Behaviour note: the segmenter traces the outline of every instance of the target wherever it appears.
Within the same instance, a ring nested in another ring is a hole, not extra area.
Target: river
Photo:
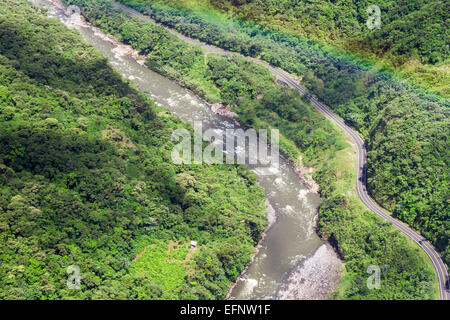
[[[267,231],[252,262],[233,287],[229,294],[228,299],[325,299],[339,280],[339,270],[342,264],[329,244],[321,240],[316,233],[314,224],[320,202],[320,197],[308,189],[294,170],[284,159],[280,158],[278,174],[274,175],[263,175],[258,168],[251,168],[258,177],[258,182],[265,190],[269,206],[276,216],[276,220]],[[143,65],[143,58],[128,46],[118,43],[112,36],[107,36],[86,22],[77,15],[67,15],[61,5],[47,0],[29,0],[34,4],[48,9],[48,15],[59,20],[69,27],[77,30],[83,38],[105,56],[116,70],[125,77],[135,82],[139,89],[149,94],[160,105],[168,109],[175,115],[188,122],[201,121],[204,129],[211,128],[228,129],[237,128],[238,124],[230,118],[214,113],[208,104],[203,101],[190,91],[152,71]]]

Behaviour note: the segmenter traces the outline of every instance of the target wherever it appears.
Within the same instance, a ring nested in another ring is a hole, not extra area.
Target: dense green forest
[[[249,261],[262,231],[267,227],[264,189],[256,185],[256,176],[241,166],[219,165],[173,165],[171,159],[171,134],[175,128],[190,128],[179,119],[156,107],[152,101],[117,74],[99,53],[83,41],[80,35],[35,9],[27,0],[5,0],[0,3],[0,266],[0,299],[210,299],[223,298],[228,288]],[[71,265],[79,265],[81,273],[81,290],[67,289],[67,267]],[[189,248],[189,240],[199,241],[196,250]]]
[[[270,52],[264,52],[265,43],[258,34],[270,35],[275,40],[280,40],[286,35],[292,35],[312,44],[317,43],[334,47],[371,60],[379,67],[386,66],[433,90],[450,94],[448,85],[450,74],[448,70],[450,34],[447,27],[450,18],[445,1],[427,0],[401,1],[385,0],[374,3],[367,0],[349,1],[345,0],[335,1],[326,0],[322,1],[288,0],[284,1],[256,0],[243,1],[227,0],[120,0],[122,2],[151,13],[157,20],[169,25],[177,26],[188,32],[204,36],[205,40],[228,46],[233,50],[239,49],[252,55],[261,52],[270,56]],[[368,29],[366,22],[370,19],[367,10],[370,5],[377,5],[380,9],[381,29]],[[223,30],[234,31],[225,37],[219,35]],[[240,34],[236,30],[243,31],[251,37]]]
[[[342,285],[336,294],[337,298],[360,299],[427,299],[435,297],[432,286],[433,272],[417,248],[411,246],[401,234],[361,205],[354,190],[355,178],[354,158],[349,158],[351,152],[345,136],[327,120],[297,92],[277,84],[268,70],[237,55],[206,54],[202,49],[185,43],[162,28],[141,20],[112,7],[109,1],[64,0],[65,3],[78,5],[89,22],[129,44],[148,56],[146,63],[148,67],[176,80],[212,102],[221,101],[234,106],[242,124],[256,128],[277,127],[284,136],[282,146],[284,153],[295,159],[302,155],[306,164],[316,166],[315,178],[321,186],[323,201],[320,211],[319,231],[323,237],[335,244],[339,252],[346,262],[346,272]],[[368,290],[365,283],[367,266],[371,264],[390,265],[383,275],[384,286],[379,290]]]
[[[446,263],[450,264],[450,217],[448,175],[450,116],[448,95],[440,96],[427,92],[422,88],[395,75],[384,68],[356,58],[311,40],[305,40],[289,33],[277,32],[265,24],[259,25],[249,21],[236,19],[232,24],[218,13],[191,9],[192,1],[122,0],[119,1],[149,15],[158,21],[187,35],[226,49],[264,60],[302,78],[302,84],[344,119],[347,124],[358,130],[366,142],[368,150],[368,188],[373,198],[385,208],[420,232],[435,245]],[[389,8],[383,27],[370,34],[364,27],[367,14],[361,11],[365,3],[353,10],[346,10],[355,6],[356,1],[339,1],[332,5],[341,7],[338,12],[355,15],[361,39],[401,60],[417,56],[425,63],[443,63],[444,70],[449,57],[448,46],[448,31],[444,23],[448,18],[448,11],[444,7],[444,1],[385,1],[379,6]],[[303,7],[299,1],[291,3],[292,9],[286,0],[279,5],[278,17],[284,17],[283,10],[303,16],[307,10],[312,16],[318,10],[329,12],[332,4],[325,1],[321,6],[315,1]],[[233,1],[233,12],[243,12],[259,3],[261,10],[278,7],[278,1]],[[392,41],[388,48],[382,48],[380,43],[389,38],[382,34],[394,28],[401,34],[395,36],[409,42],[408,46]],[[443,78],[438,80],[448,94],[449,78]],[[228,1],[214,1],[216,7],[227,8]],[[409,19],[408,27],[400,28],[394,27]],[[436,22],[422,28],[419,22],[428,23],[429,18]],[[341,14],[339,19],[346,21],[352,19]],[[334,28],[346,30],[340,22]],[[399,9],[408,18],[400,19]]]
[[[353,45],[356,49],[374,53],[380,57],[387,57],[400,65],[412,58],[416,58],[425,63],[435,64],[445,61],[449,58],[449,51],[448,44],[450,35],[447,26],[450,17],[446,1],[426,0],[383,0],[374,2],[367,0],[314,1],[290,0],[275,1],[267,0],[209,0],[214,7],[227,11],[232,8],[234,13],[237,17],[255,21],[262,22],[269,16],[279,21],[284,21],[285,26],[309,39],[322,40],[333,43],[344,42],[350,49]],[[377,29],[369,29],[366,24],[369,16],[366,9],[371,5],[377,5],[380,9],[381,27]]]

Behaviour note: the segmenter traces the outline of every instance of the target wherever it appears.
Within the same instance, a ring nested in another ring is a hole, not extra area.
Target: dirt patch
[[[220,103],[215,103],[210,106],[212,111],[217,114],[222,115],[229,118],[234,119],[238,118],[237,117],[237,115],[235,112],[231,111],[231,107],[228,105],[227,105]]]
[[[120,130],[116,128],[112,128],[110,129],[106,129],[102,131],[102,138],[111,142],[116,146],[120,148],[129,148],[135,151],[138,149],[136,145],[127,137],[125,133]]]
[[[175,262],[182,263],[186,268],[188,261],[189,263],[192,259],[193,254],[197,249],[197,247],[194,248],[190,247],[184,259],[185,260],[182,260],[172,259],[170,256],[172,252],[173,251],[179,248],[179,242],[171,240],[169,242],[168,249],[168,253],[167,262],[171,263]]]
[[[143,251],[142,251],[139,253],[138,254],[133,260],[133,262],[137,262],[145,253],[148,247],[154,247],[155,245],[156,244],[151,244],[153,245],[146,246]]]
[[[311,192],[318,194],[320,189],[320,188],[317,182],[313,179],[312,175],[316,170],[316,168],[311,167],[307,167],[303,164],[303,160],[302,156],[299,156],[298,160],[298,164],[293,161],[289,161],[300,178],[306,185]]]

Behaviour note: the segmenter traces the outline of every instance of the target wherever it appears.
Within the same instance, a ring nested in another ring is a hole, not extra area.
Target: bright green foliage
[[[347,53],[370,59],[376,64],[376,68],[387,67],[398,72],[432,90],[450,95],[448,64],[450,51],[448,46],[450,34],[447,27],[449,16],[445,1],[428,0],[402,1],[383,0],[375,2],[365,1],[271,1],[263,0],[241,1],[217,0],[118,0],[121,2],[151,16],[159,22],[190,36],[232,51],[236,51],[248,56],[259,57],[290,72],[304,75],[307,70],[314,70],[310,64],[319,58],[324,47],[331,45],[339,51],[328,48],[325,58],[329,59],[331,55]],[[369,18],[367,11],[368,7],[375,4],[381,8],[381,29],[369,29],[366,24]]]

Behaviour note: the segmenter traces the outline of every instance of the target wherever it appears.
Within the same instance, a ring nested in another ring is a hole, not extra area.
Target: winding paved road
[[[357,183],[356,185],[358,194],[361,200],[366,206],[370,210],[385,220],[392,223],[396,229],[408,236],[412,240],[418,244],[421,248],[429,257],[432,262],[439,280],[440,292],[440,296],[441,300],[450,300],[450,296],[446,287],[448,279],[448,273],[445,265],[439,255],[430,243],[404,223],[394,218],[370,198],[366,188],[367,178],[366,174],[367,162],[367,154],[364,142],[358,134],[344,123],[341,119],[332,112],[323,104],[314,97],[310,97],[310,102],[315,106],[329,119],[338,125],[352,139],[356,146],[357,150],[358,165],[357,172]],[[280,71],[275,71],[276,77],[285,82],[291,87],[299,90],[302,94],[306,94],[306,90],[295,81],[287,75]]]
[[[450,300],[450,295],[446,287],[449,280],[447,269],[441,258],[432,245],[419,234],[404,223],[394,218],[369,197],[366,186],[367,180],[366,172],[367,164],[367,153],[365,145],[359,134],[348,126],[322,103],[313,96],[308,95],[311,103],[315,106],[330,120],[340,127],[353,141],[357,149],[358,166],[357,171],[357,181],[356,186],[359,197],[369,210],[373,212],[385,220],[393,224],[395,228],[407,236],[416,243],[428,256],[432,262],[439,280],[440,292],[440,296],[441,300]],[[307,94],[305,89],[287,73],[264,62],[248,57],[244,57],[267,67],[280,81],[299,91],[303,95]],[[182,40],[192,44],[199,45],[208,52],[214,52],[224,54],[238,54],[213,46],[209,45],[181,34],[174,30],[163,26],[167,30],[178,37]],[[129,13],[143,20],[150,21],[159,25],[151,18],[140,13],[135,10],[121,4],[113,2],[113,6]]]

